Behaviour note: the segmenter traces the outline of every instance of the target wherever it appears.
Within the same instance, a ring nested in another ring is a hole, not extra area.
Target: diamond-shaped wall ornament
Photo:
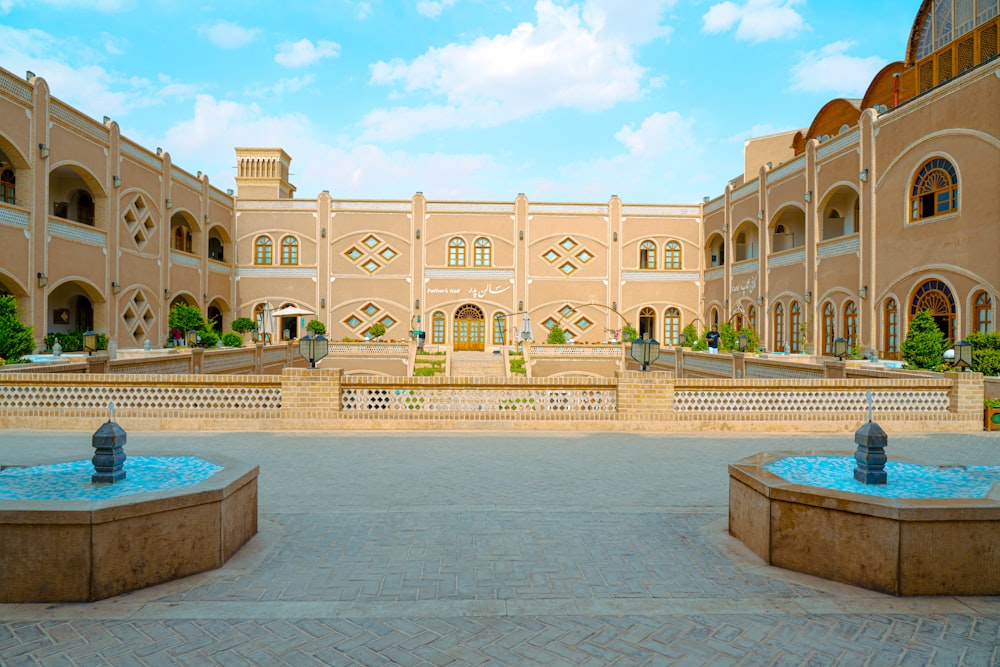
[[[361,325],[364,322],[355,316],[353,315],[343,322],[350,328],[354,329]]]
[[[550,250],[544,254],[543,257],[545,259],[549,262],[552,263],[559,259],[562,256],[554,250]]]
[[[392,249],[387,247],[380,252],[379,255],[388,262],[395,258],[398,254]]]
[[[575,323],[580,329],[585,331],[594,324],[585,318],[582,318]]]
[[[362,257],[363,255],[362,251],[354,247],[352,247],[344,253],[347,257],[353,261],[355,261]]]
[[[373,273],[382,267],[382,266],[373,260],[370,259],[362,265],[362,268],[368,272]]]
[[[366,246],[371,249],[373,249],[378,246],[381,242],[378,238],[373,235],[370,235],[361,242]]]
[[[561,241],[560,245],[565,251],[570,251],[578,245],[573,239],[568,237],[562,241]]]
[[[548,329],[552,329],[559,322],[553,318],[549,318],[543,322],[542,321],[542,325]]]
[[[576,266],[568,262],[567,262],[559,267],[559,270],[566,275],[570,275],[577,270]]]
[[[396,323],[396,322],[392,317],[387,315],[379,321],[388,329]]]
[[[568,305],[566,305],[559,311],[564,317],[568,317],[575,313],[575,309]]]
[[[593,259],[595,257],[587,251],[583,250],[575,255],[581,262],[586,263]]]
[[[364,313],[370,317],[373,317],[380,310],[376,305],[372,303],[368,303],[362,310]]]

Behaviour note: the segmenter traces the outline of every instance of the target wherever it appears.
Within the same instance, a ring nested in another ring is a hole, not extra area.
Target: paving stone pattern
[[[222,569],[93,604],[0,605],[0,665],[614,665],[960,665],[1000,665],[1000,598],[895,598],[765,566],[725,532],[726,462],[763,449],[792,449],[755,439],[694,437],[670,442],[654,439],[469,436],[461,434],[315,438],[292,434],[279,438],[184,436],[183,441],[161,434],[129,435],[139,454],[171,446],[173,454],[207,449],[261,463],[261,533]],[[63,445],[43,434],[21,434],[17,440],[0,435],[0,464],[25,462],[24,442],[31,442],[37,458],[58,460]],[[997,464],[999,440],[967,438],[953,443],[947,461]],[[801,451],[852,446],[837,439],[796,438]],[[900,448],[925,457],[939,447],[935,441],[915,439]],[[292,449],[310,456],[287,459]]]

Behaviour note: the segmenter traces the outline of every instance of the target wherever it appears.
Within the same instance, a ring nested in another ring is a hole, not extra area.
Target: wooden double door
[[[484,351],[486,338],[485,318],[482,310],[477,306],[469,304],[461,307],[456,311],[454,322],[453,350],[458,351]]]

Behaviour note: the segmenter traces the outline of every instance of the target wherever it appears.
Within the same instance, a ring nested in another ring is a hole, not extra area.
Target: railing
[[[526,346],[531,348],[531,356],[536,359],[550,357],[591,358],[621,358],[624,352],[622,344],[588,345],[549,345],[533,344]]]

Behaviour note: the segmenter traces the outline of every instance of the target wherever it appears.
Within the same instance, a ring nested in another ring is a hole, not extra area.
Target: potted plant
[[[1000,431],[1000,399],[988,399],[984,401],[984,427],[986,431]]]

